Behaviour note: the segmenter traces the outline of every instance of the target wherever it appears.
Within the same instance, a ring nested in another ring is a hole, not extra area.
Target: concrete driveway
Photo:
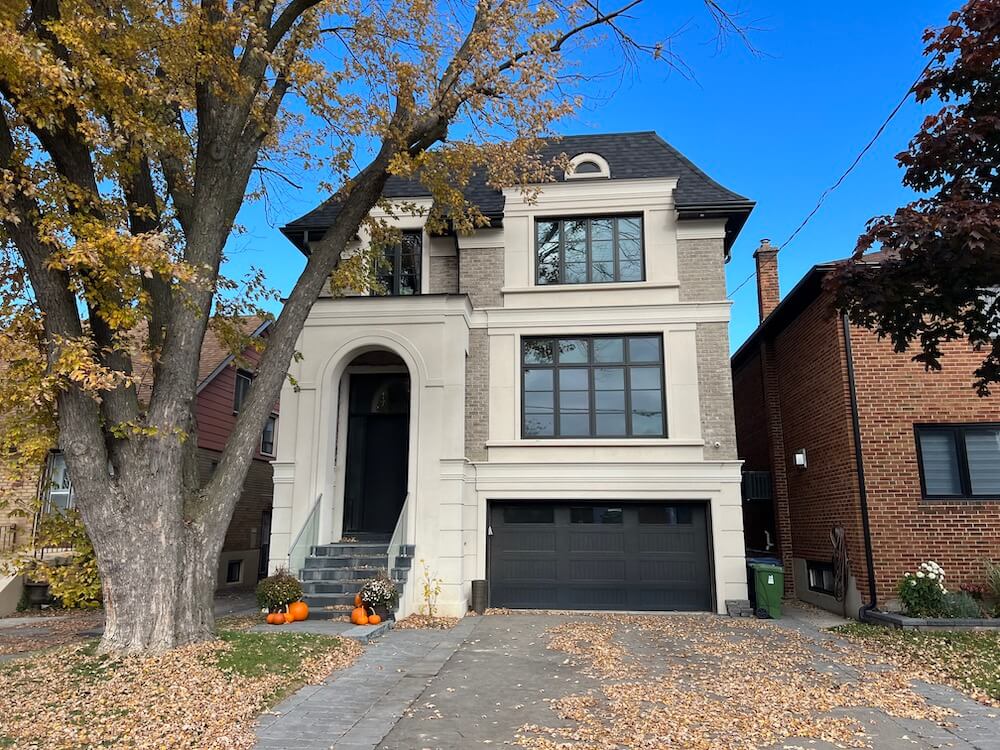
[[[512,615],[485,617],[378,746],[386,750],[452,749],[511,744],[540,750],[560,746],[586,748],[756,748],[833,750],[838,747],[870,747],[886,750],[942,748],[1000,750],[1000,711],[980,705],[945,686],[916,685],[912,690],[906,676],[859,653],[856,648],[800,622],[771,623],[709,616],[620,617],[615,615],[586,617]]]
[[[467,618],[453,631],[394,631],[372,646],[353,667],[291,699],[263,723],[258,748],[272,750],[338,748],[342,750],[466,750],[473,747],[512,746],[536,750],[628,748],[826,750],[842,747],[873,747],[882,750],[953,748],[960,750],[1000,750],[1000,711],[971,701],[949,687],[912,683],[911,676],[805,622],[790,620],[777,623],[712,616],[514,615]]]

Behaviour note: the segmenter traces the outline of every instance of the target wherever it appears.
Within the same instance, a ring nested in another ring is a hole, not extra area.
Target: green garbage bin
[[[753,572],[754,580],[754,588],[756,596],[756,607],[765,609],[772,618],[777,619],[781,618],[781,601],[783,596],[784,586],[783,582],[784,574],[783,567],[767,563],[751,562],[749,566]]]

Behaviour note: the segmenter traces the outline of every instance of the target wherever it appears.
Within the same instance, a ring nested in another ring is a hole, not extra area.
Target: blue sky
[[[751,36],[763,55],[755,58],[734,41],[720,51],[714,43],[711,24],[698,2],[668,3],[650,0],[641,26],[662,34],[689,22],[674,46],[694,71],[694,81],[670,72],[661,64],[643,62],[633,77],[620,86],[606,82],[594,87],[598,97],[557,130],[562,133],[656,130],[716,180],[758,202],[736,245],[726,272],[731,290],[753,270],[752,254],[762,236],[782,244],[869,139],[923,67],[921,32],[928,26],[941,26],[958,2],[883,0],[879,2],[802,3],[783,0],[743,0],[741,8],[759,29]],[[812,264],[849,255],[868,218],[893,209],[910,199],[893,156],[903,150],[927,111],[910,100],[858,167],[780,257],[781,289],[786,293]],[[317,176],[305,176],[303,190],[286,192],[269,205],[251,204],[239,216],[246,230],[230,244],[231,274],[252,265],[265,269],[272,287],[288,292],[303,264],[297,253],[276,228],[313,207],[324,197],[314,188]],[[735,295],[731,339],[734,350],[757,325],[756,287],[752,281]]]

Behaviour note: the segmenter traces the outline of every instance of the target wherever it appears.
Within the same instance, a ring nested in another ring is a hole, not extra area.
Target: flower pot
[[[382,621],[393,619],[393,612],[389,610],[388,606],[382,605],[377,605],[372,607],[375,613],[380,617]]]

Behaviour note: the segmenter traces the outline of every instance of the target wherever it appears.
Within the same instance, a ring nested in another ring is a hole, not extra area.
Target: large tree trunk
[[[105,485],[110,494],[98,495],[99,489],[87,481],[79,496],[79,507],[95,550],[102,581],[106,623],[100,651],[120,653],[153,653],[214,638],[213,596],[216,586],[218,561],[231,513],[205,512],[215,505],[202,496],[192,464],[195,457],[187,442],[163,435],[139,440],[123,473],[110,477]],[[89,477],[100,478],[100,467],[90,467]],[[75,462],[70,467],[80,469],[80,456]]]

